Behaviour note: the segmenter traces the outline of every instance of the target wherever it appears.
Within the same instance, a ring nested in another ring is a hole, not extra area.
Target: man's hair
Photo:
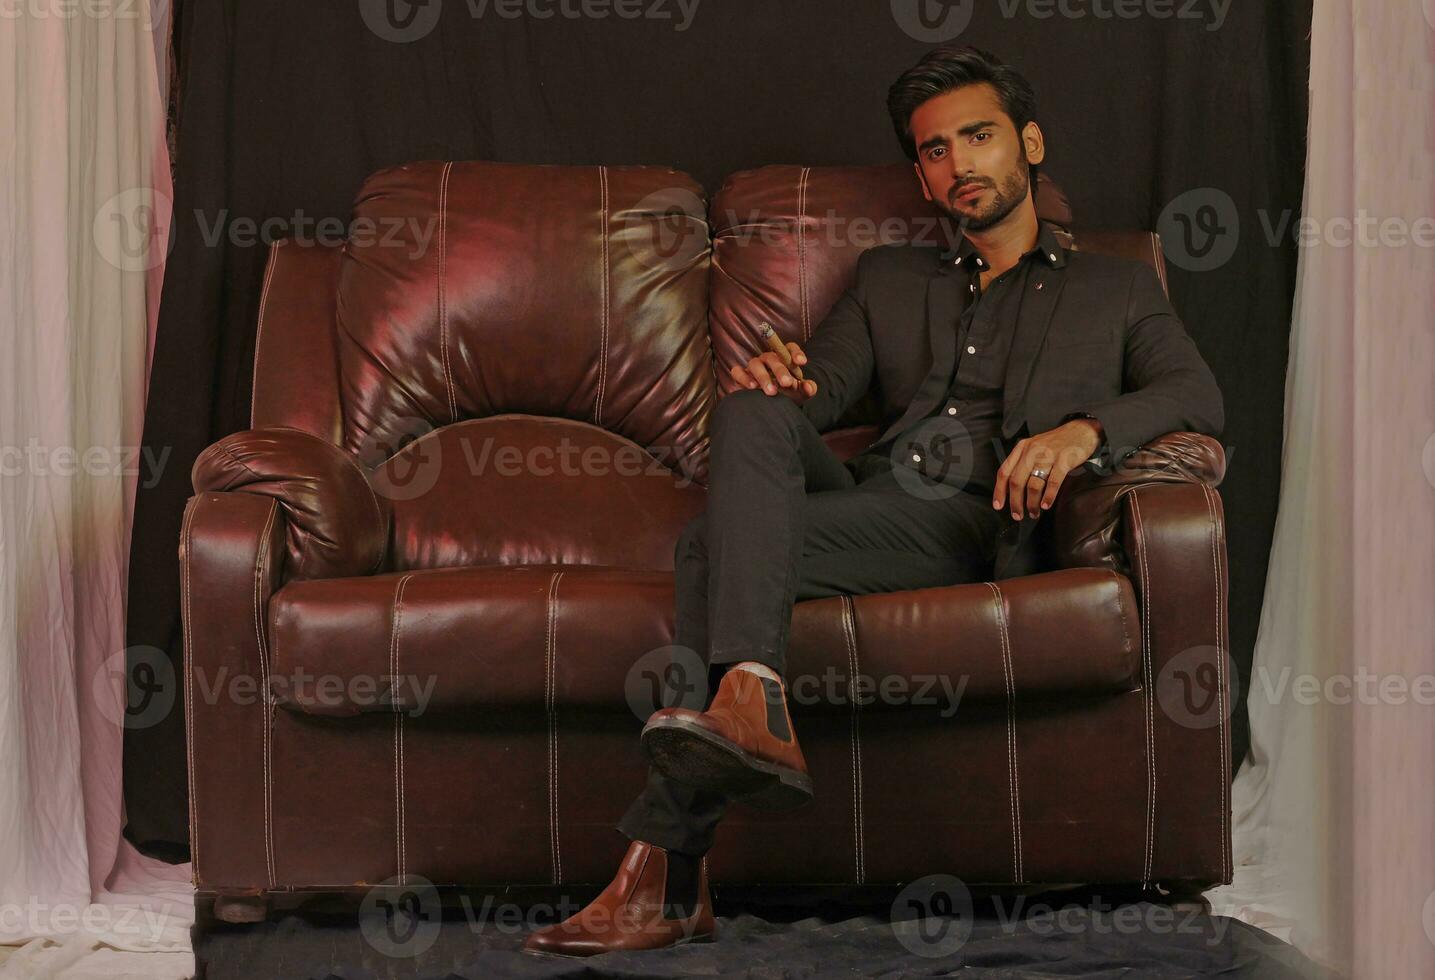
[[[918,159],[917,147],[910,129],[910,119],[915,110],[929,99],[971,84],[988,83],[994,87],[1004,110],[1013,122],[1019,138],[1026,124],[1034,120],[1036,112],[1035,92],[1029,82],[1012,66],[1004,63],[990,53],[972,46],[949,44],[932,49],[914,66],[903,73],[888,90],[887,104],[896,135],[907,157],[915,163]],[[1034,191],[1036,179],[1036,166],[1031,167],[1031,182]]]

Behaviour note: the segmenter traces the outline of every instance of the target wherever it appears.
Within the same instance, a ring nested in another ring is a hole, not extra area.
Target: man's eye
[[[939,147],[932,149],[929,153],[929,159],[936,159],[944,152],[944,148]]]
[[[990,134],[986,132],[981,132],[974,135],[974,140],[985,140]]]

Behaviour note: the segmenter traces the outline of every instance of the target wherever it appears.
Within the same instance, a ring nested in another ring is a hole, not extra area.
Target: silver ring
[[[1046,480],[1048,476],[1048,471],[1037,469],[1032,470],[1032,476]]]

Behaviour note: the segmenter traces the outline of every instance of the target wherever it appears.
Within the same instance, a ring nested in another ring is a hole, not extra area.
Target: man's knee
[[[706,523],[706,512],[700,512],[683,527],[676,542],[674,553],[674,569],[679,568],[684,557],[695,548],[701,548],[705,545]]]
[[[710,427],[712,438],[717,439],[720,433],[731,431],[747,432],[775,425],[789,425],[794,415],[801,415],[801,407],[784,395],[767,395],[760,389],[741,388],[720,398],[713,412]]]

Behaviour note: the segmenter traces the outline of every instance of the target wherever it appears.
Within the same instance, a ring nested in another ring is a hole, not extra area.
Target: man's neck
[[[997,276],[1014,266],[1023,254],[1035,246],[1040,228],[1033,204],[1029,197],[1022,205],[1015,209],[998,224],[980,231],[967,231],[966,236],[988,267],[986,271],[989,276]]]

